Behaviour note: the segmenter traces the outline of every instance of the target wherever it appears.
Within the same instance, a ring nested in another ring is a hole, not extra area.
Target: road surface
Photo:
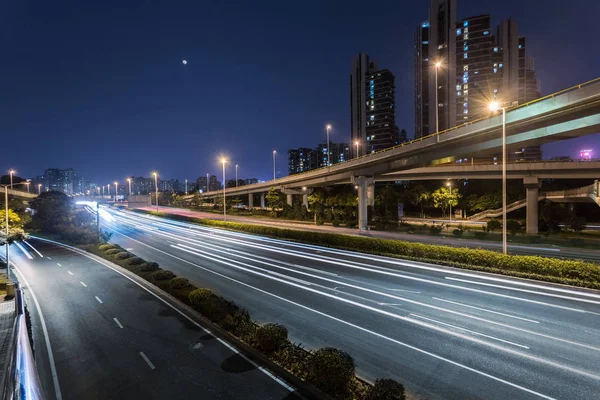
[[[341,227],[333,227],[329,225],[316,226],[306,222],[296,221],[281,221],[265,218],[247,217],[228,215],[227,220],[229,221],[307,231],[330,232],[348,235],[400,240],[430,244],[434,244],[458,247],[479,248],[502,251],[502,242],[487,241],[439,236],[433,236],[376,230],[366,231]],[[600,262],[600,251],[596,250],[572,247],[537,244],[518,244],[508,243],[508,250],[510,254],[529,255],[541,255],[547,257],[573,259],[580,259],[589,261]],[[222,214],[195,211],[187,209],[161,206],[158,211],[192,217],[219,220],[224,219]],[[145,207],[144,210],[156,211],[156,207]],[[437,223],[446,222],[438,218]]]
[[[186,399],[191,398],[214,399],[290,399],[295,397],[288,389],[235,352],[195,323],[187,319],[154,295],[118,273],[93,259],[54,244],[33,239],[25,243],[11,246],[11,253],[32,319],[35,357],[46,399]]]
[[[101,211],[103,228],[115,232],[111,240],[139,255],[215,291],[249,309],[252,316],[261,322],[279,322],[287,327],[293,340],[311,348],[334,346],[348,351],[355,359],[358,372],[367,379],[390,377],[402,381],[410,392],[428,399],[593,399],[600,393],[600,293],[432,265],[288,242],[161,219],[156,217],[106,209]]]

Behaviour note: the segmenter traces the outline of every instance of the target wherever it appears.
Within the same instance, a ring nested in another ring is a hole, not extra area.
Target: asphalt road
[[[289,390],[195,323],[187,319],[150,292],[94,259],[48,242],[33,239],[18,247],[12,246],[12,260],[15,264],[32,320],[35,357],[46,399],[187,399],[191,398],[214,399],[290,399],[295,397]]]
[[[289,228],[297,230],[338,233],[348,235],[400,240],[430,244],[436,244],[457,247],[480,248],[498,251],[502,251],[502,242],[484,241],[472,239],[457,239],[452,237],[434,236],[396,232],[371,230],[372,231],[362,231],[355,229],[325,225],[317,226],[306,222],[296,221],[282,221],[265,218],[245,217],[234,215],[228,215],[227,220],[232,221],[283,228]],[[580,259],[589,261],[600,262],[600,250],[593,249],[539,244],[519,244],[511,243],[509,238],[508,249],[509,254],[526,255],[541,255],[547,257],[569,259]],[[223,220],[223,215],[214,213],[194,211],[188,209],[160,206],[159,211],[201,218]],[[146,207],[143,209],[155,211],[157,207]],[[438,219],[436,223],[446,222]]]
[[[484,274],[438,266],[299,244],[193,225],[120,211],[101,211],[103,227],[115,232],[111,240],[139,255],[215,291],[247,308],[259,322],[280,322],[288,328],[292,339],[310,348],[333,346],[346,350],[355,358],[358,372],[368,379],[388,377],[400,380],[411,393],[429,399],[598,399],[600,388],[600,293]]]

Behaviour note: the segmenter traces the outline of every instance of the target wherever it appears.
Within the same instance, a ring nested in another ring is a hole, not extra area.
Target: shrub
[[[497,229],[500,229],[502,225],[500,221],[496,219],[493,219],[487,222],[487,230],[488,232],[492,232]]]
[[[328,347],[317,350],[309,357],[307,380],[325,393],[337,398],[345,398],[349,390],[349,387],[354,377],[355,369],[354,361],[350,355],[343,351],[338,349]]]
[[[126,260],[126,264],[131,266],[135,265],[139,265],[144,263],[144,260],[138,257],[135,257],[135,256]]]
[[[483,240],[486,238],[487,234],[487,232],[483,231],[474,231],[473,233],[476,239]]]
[[[405,400],[405,390],[402,384],[392,379],[377,379],[373,387],[369,391],[366,400]]]
[[[324,223],[324,219],[320,218],[319,217],[316,221],[316,225],[323,225]]]
[[[111,244],[103,244],[99,246],[99,250],[104,251],[105,251],[116,248],[115,247],[115,246]]]
[[[188,299],[193,307],[197,307],[202,306],[200,305],[214,295],[213,294],[209,289],[202,288],[201,288],[193,290],[188,296]]]
[[[152,279],[157,280],[167,280],[171,279],[175,277],[175,275],[172,271],[166,270],[158,270],[152,274]]]
[[[453,236],[457,238],[461,238],[463,235],[463,229],[454,229],[452,232]]]
[[[181,277],[174,277],[169,283],[170,288],[175,289],[182,289],[189,286],[189,281],[187,278]]]
[[[114,249],[110,249],[104,252],[108,255],[114,255],[121,252],[119,249],[113,248]]]
[[[115,258],[119,260],[122,260],[127,259],[132,257],[132,254],[126,251],[122,251],[114,255]]]
[[[159,269],[159,264],[155,262],[145,262],[141,265],[140,269],[145,272],[156,271]]]
[[[288,330],[283,325],[272,323],[271,323],[260,326],[257,330],[255,335],[256,347],[263,352],[267,354],[270,354],[282,348],[285,343],[286,345],[288,334]]]
[[[255,328],[255,326],[252,322],[249,314],[246,309],[241,308],[233,314],[228,314],[221,322],[221,326],[228,331],[233,333],[244,340],[243,337],[248,334],[250,327]],[[255,329],[252,329],[252,335],[254,335]]]
[[[444,225],[443,224],[437,225],[433,224],[429,227],[429,231],[430,235],[436,236],[440,234],[443,229]]]
[[[583,247],[585,242],[583,238],[573,238],[569,239],[570,244],[573,246],[579,247]]]
[[[333,227],[339,227],[340,225],[340,221],[338,220],[333,220],[332,223]]]
[[[511,235],[516,235],[521,229],[521,224],[516,220],[507,220],[507,229]]]
[[[301,379],[306,379],[308,367],[307,368],[310,353],[309,353],[304,349],[297,345],[289,343],[283,347],[272,355],[272,359],[277,363]]]

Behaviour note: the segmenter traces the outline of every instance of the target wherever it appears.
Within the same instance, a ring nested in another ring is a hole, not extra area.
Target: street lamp
[[[437,61],[435,65],[435,95],[436,117],[436,134],[440,133],[439,132],[439,109],[438,90],[439,90],[438,83],[438,71],[441,66],[441,62]],[[438,136],[437,135],[439,141],[439,134]]]
[[[237,163],[235,166],[235,180],[236,180],[235,185],[236,189],[238,186],[238,169],[239,165]]]
[[[13,187],[13,176],[16,171],[11,169],[9,172],[10,176],[10,188],[12,191]]]
[[[28,181],[26,182],[25,183],[26,187],[27,185],[27,192],[30,193],[30,186],[31,182],[29,181]]]
[[[131,178],[127,178],[127,180],[129,188],[129,195],[130,197],[132,193]]]
[[[158,176],[156,172],[153,172],[153,173],[155,180],[155,186],[156,204],[156,208],[157,212],[159,211],[158,196]]]
[[[188,179],[185,179],[185,192],[186,196],[188,192],[187,186],[188,184]]]
[[[452,219],[452,185],[450,181],[446,183],[449,188],[450,195],[449,198],[449,208],[450,206],[449,213],[449,221],[453,220]]]
[[[330,128],[331,130],[331,125],[329,124],[327,125],[326,126],[327,144],[327,165],[328,167],[331,165],[330,160],[329,136]]]
[[[360,157],[359,156],[359,142],[357,139],[354,144],[355,144],[356,148],[356,158]]]
[[[118,182],[115,181],[114,183],[115,187],[115,202],[117,201],[118,191]]]
[[[276,150],[273,150],[273,180],[276,180]]]
[[[227,160],[224,158],[222,158],[221,161],[223,168],[223,211],[224,219],[226,222],[226,194],[225,167]]]
[[[209,189],[209,173],[207,173],[206,176],[207,176],[206,185],[206,190],[208,193]]]
[[[506,173],[506,108],[500,106],[499,102],[495,101],[491,101],[489,105],[490,110],[494,112],[498,110],[502,110],[502,210],[503,217],[502,228],[503,253],[507,255],[507,204]]]
[[[38,185],[38,195],[41,194],[41,188],[42,184],[38,184],[37,187]]]

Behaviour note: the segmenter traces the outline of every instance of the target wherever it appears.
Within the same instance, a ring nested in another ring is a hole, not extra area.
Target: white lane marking
[[[315,278],[343,285],[376,294],[402,301],[423,306],[445,312],[504,327],[534,335],[587,348],[596,351],[600,351],[600,348],[589,345],[568,340],[548,335],[502,323],[478,317],[452,310],[439,307],[409,299],[346,283],[323,277],[314,276]],[[210,260],[224,264],[240,270],[281,282],[285,284],[297,287],[307,291],[318,292],[314,289],[306,288],[294,283],[290,282],[256,271],[255,270],[269,271],[264,269],[237,261],[234,263],[222,260],[226,258],[208,253],[195,249],[190,251],[191,247],[182,245],[182,247],[172,245],[170,246],[192,254],[206,258]],[[344,302],[354,302],[336,296],[323,293],[324,296],[336,298]],[[387,314],[391,313],[377,309],[373,309],[377,312]],[[367,307],[371,310],[371,307],[357,303],[359,307]],[[200,265],[186,261],[189,263],[203,269]],[[395,314],[391,314],[395,318],[404,318]],[[179,259],[181,258],[172,255],[172,257]],[[251,268],[245,268],[242,266],[248,266]]]
[[[600,336],[600,333],[593,332],[586,330],[585,331],[585,332],[590,334]]]
[[[27,241],[23,241],[24,243],[32,249],[42,258],[43,258],[43,255],[33,246]]]
[[[395,306],[402,306],[402,304],[398,303],[376,303],[380,305]]]
[[[134,249],[132,248],[127,248],[124,250],[128,251],[132,251]]]
[[[80,281],[80,282],[82,286],[87,287],[87,286],[84,282]]]
[[[419,291],[415,291],[400,289],[387,289],[385,290],[393,291],[397,291],[411,293],[418,294],[422,293]]]
[[[355,328],[362,331],[392,342],[445,362],[499,382],[549,400],[556,400],[556,399],[495,376],[488,374],[484,372],[438,355],[408,344],[367,329],[306,306],[300,304],[288,299],[271,293],[238,280],[199,265],[156,248],[147,244],[120,233],[122,235],[141,244],[186,263],[192,265],[223,278],[253,289],[262,293],[268,295],[318,314],[341,323]]]
[[[123,326],[117,318],[116,317],[114,318],[113,319],[118,326],[119,328],[123,329]]]
[[[69,273],[67,274],[74,275],[71,271],[66,271]]]
[[[33,257],[26,248],[18,242],[13,243],[25,254],[28,259],[33,259]]]
[[[350,268],[368,271],[380,274],[412,280],[440,286],[449,287],[461,290],[475,292],[493,296],[513,299],[519,301],[542,305],[555,308],[584,313],[595,313],[588,311],[553,304],[519,297],[506,295],[498,293],[440,282],[434,281],[429,279],[419,278],[393,272],[388,272],[384,270],[373,270],[375,269],[359,266],[362,265],[369,265],[352,262],[354,265],[343,263],[329,257],[322,256],[318,258],[296,251],[288,250],[288,251],[272,248],[265,246],[255,245],[240,241],[229,239],[228,241],[244,245],[248,247],[252,247],[288,255],[292,255],[302,258],[320,261],[327,263],[344,266]],[[196,245],[208,246],[207,244],[193,239],[186,239],[175,234],[160,231],[159,235],[174,238],[184,242]],[[535,294],[552,296],[554,294],[541,292],[534,292]],[[576,298],[571,298],[569,300],[589,302],[589,300]]]
[[[61,267],[63,266],[59,263],[57,263],[57,266]]]
[[[500,285],[469,280],[457,278],[449,277],[445,277],[445,279],[459,282],[472,284],[503,289],[535,294],[541,294],[539,292],[532,290],[517,288],[508,287]],[[592,300],[577,298],[551,293],[546,293],[542,295],[558,298],[577,301],[599,305],[600,305],[600,301],[596,301]]]
[[[48,259],[51,260],[51,258],[47,256]]]
[[[103,304],[102,300],[97,296],[95,296],[95,299],[101,304]]]
[[[201,325],[189,316],[138,282],[111,266],[99,257],[97,258],[92,256],[84,251],[69,245],[47,239],[36,237],[36,239],[45,241],[70,250],[98,263],[127,279],[139,287],[176,312],[196,326],[217,339],[221,343],[241,356],[245,360],[292,393],[297,390],[296,389],[280,379],[268,370],[260,366],[250,359],[236,350],[231,345],[219,338],[206,328]],[[192,265],[197,265],[188,261],[153,247],[114,230],[116,232],[143,245],[169,256],[175,258]]]
[[[449,303],[459,305],[465,307],[479,310],[499,315],[505,316],[511,318],[522,320],[528,322],[539,324],[539,322],[534,320],[524,318],[507,314],[491,310],[478,307],[469,305],[462,303],[448,300],[440,298],[432,297],[432,299]]]
[[[311,271],[317,273],[319,273],[331,276],[338,276],[338,274],[333,273],[317,269],[304,266],[297,264],[292,264],[294,267],[299,268],[305,270]]]
[[[37,297],[34,292],[31,286],[20,269],[13,263],[14,270],[18,272],[30,293],[34,302],[39,316],[48,355],[52,378],[55,391],[55,395],[57,400],[61,400],[62,398],[61,392],[56,369],[54,358],[45,319],[42,313]]]
[[[412,313],[408,315],[411,316],[426,320],[446,326],[461,330],[467,332],[484,337],[494,340],[513,345],[522,348],[529,349],[529,347],[524,345],[519,344],[503,339],[498,338],[490,335],[485,334],[475,331],[464,328],[454,325],[446,323],[433,319],[429,318],[416,314]]]
[[[150,368],[150,369],[154,370],[155,368],[155,367],[151,361],[149,359],[144,353],[145,352],[139,352],[140,355],[148,365]]]

